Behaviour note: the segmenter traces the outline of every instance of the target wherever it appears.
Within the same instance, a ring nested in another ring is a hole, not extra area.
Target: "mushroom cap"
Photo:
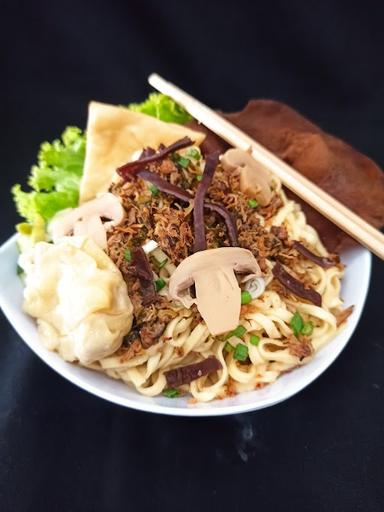
[[[121,223],[125,216],[125,211],[118,197],[111,193],[103,193],[96,198],[83,204],[77,208],[64,210],[55,215],[50,224],[49,230],[54,240],[73,234],[78,235],[87,235],[92,238],[100,247],[105,248],[107,240],[106,233],[110,228]],[[108,219],[103,223],[101,218]]]
[[[235,328],[239,321],[241,302],[241,290],[234,272],[261,275],[259,266],[252,252],[246,249],[235,247],[225,247],[216,249],[210,249],[193,254],[181,262],[172,275],[169,282],[169,293],[172,298],[181,302],[185,307],[189,308],[195,303],[211,334],[216,335],[223,333]],[[191,296],[189,289],[195,283],[196,299]]]
[[[272,193],[270,185],[271,177],[270,173],[248,153],[238,148],[231,148],[222,155],[221,160],[222,167],[226,170],[232,171],[239,170],[240,172],[240,190],[248,196],[256,198],[262,206],[267,206],[270,202],[272,198]]]

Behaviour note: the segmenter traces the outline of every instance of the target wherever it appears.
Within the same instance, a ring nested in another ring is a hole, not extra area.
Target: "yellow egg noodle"
[[[292,301],[285,299],[267,286],[265,292],[257,299],[251,302],[257,312],[243,315],[240,322],[247,330],[246,336],[232,340],[247,346],[251,365],[238,364],[232,353],[225,350],[226,341],[221,341],[211,336],[203,322],[191,329],[191,311],[182,308],[180,314],[169,323],[159,342],[141,354],[125,362],[118,356],[110,356],[99,361],[101,369],[112,377],[133,385],[139,393],[148,396],[158,396],[167,386],[164,372],[172,368],[189,364],[213,355],[221,362],[223,368],[214,376],[205,376],[181,387],[198,401],[203,402],[225,397],[228,393],[227,386],[230,377],[232,390],[237,393],[252,390],[275,381],[282,373],[308,362],[311,358],[307,357],[302,360],[297,356],[292,355],[284,344],[284,339],[293,334],[290,324],[294,311],[298,311],[305,318],[313,321],[315,326],[310,339],[315,353],[334,336],[338,329],[335,315],[343,304],[340,297],[341,279],[344,272],[337,266],[324,269],[308,260],[300,270],[310,276],[314,288],[322,297],[322,307],[298,301]],[[291,239],[305,240],[319,254],[326,256],[327,252],[314,229],[306,223],[305,216],[297,203],[287,198],[281,189],[280,194],[284,204],[274,217],[271,224],[277,226],[284,225]],[[160,276],[167,281],[175,266],[169,263],[160,271]],[[256,346],[250,343],[250,334],[257,334],[260,338],[260,343]]]

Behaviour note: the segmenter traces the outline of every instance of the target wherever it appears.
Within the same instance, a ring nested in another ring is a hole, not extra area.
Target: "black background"
[[[384,509],[383,469],[384,457],[384,362],[382,284],[384,266],[375,259],[371,289],[365,313],[347,349],[331,368],[306,390],[283,404],[263,411],[230,417],[194,420],[153,415],[127,410],[93,397],[62,379],[33,355],[2,316],[0,346],[0,511],[218,510],[379,511]],[[149,91],[145,77],[155,70],[211,105],[228,111],[241,108],[250,97],[266,97],[286,101],[329,131],[343,138],[384,165],[383,2],[305,1],[232,2],[67,1],[0,2],[1,108],[0,124],[1,170],[1,241],[11,235],[17,218],[9,194],[10,185],[25,178],[41,141],[54,139],[67,124],[85,125],[88,100],[95,99],[120,104],[144,98]]]

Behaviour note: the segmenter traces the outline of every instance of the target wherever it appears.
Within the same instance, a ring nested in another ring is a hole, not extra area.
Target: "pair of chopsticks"
[[[162,93],[170,97],[182,106],[197,120],[233,146],[246,151],[250,151],[254,159],[279,178],[284,185],[302,199],[345,232],[380,258],[384,260],[384,235],[345,206],[294,169],[246,134],[205,105],[181,89],[156,74],[151,74],[148,79],[150,85]]]

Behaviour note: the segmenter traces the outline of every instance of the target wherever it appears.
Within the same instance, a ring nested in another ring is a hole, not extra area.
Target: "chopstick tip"
[[[156,73],[151,73],[148,77],[147,79],[149,84],[155,87],[156,82],[160,79],[161,81],[161,77]]]

